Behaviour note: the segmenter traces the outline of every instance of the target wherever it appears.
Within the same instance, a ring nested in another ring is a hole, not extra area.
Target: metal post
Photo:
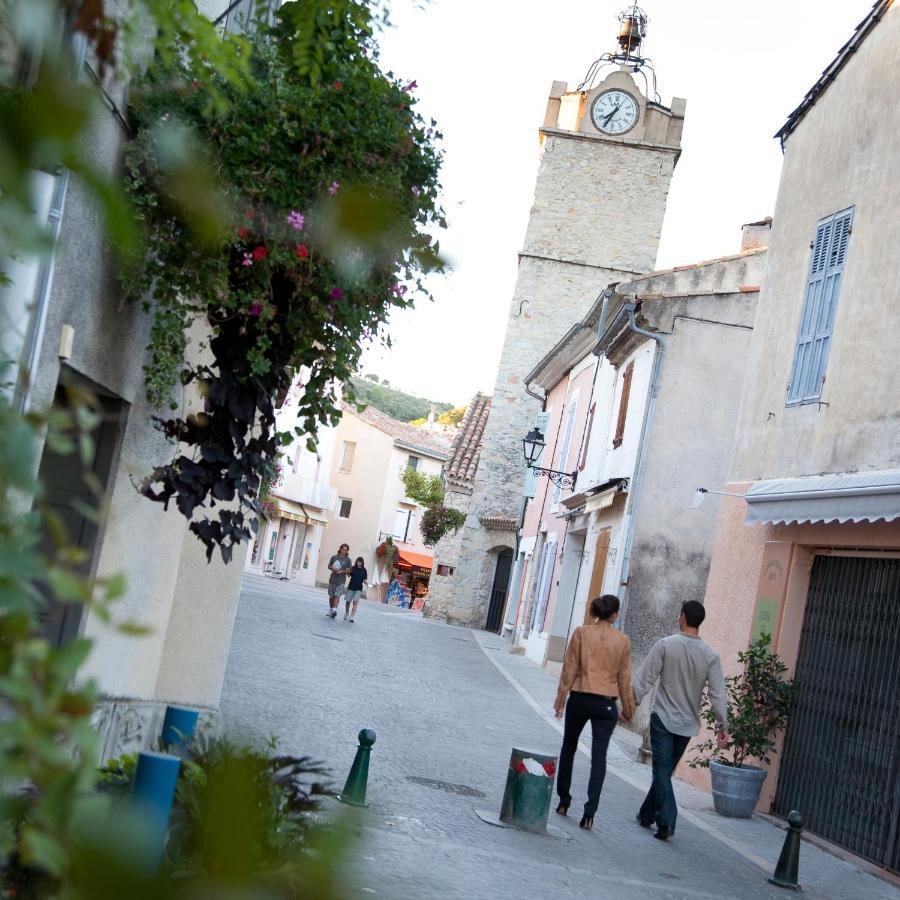
[[[376,739],[375,731],[369,729],[362,729],[358,736],[359,745],[342,793],[336,798],[341,802],[352,806],[363,807],[368,806],[366,799],[368,772],[371,749]]]
[[[800,812],[795,810],[790,812],[788,816],[788,829],[775,871],[772,877],[767,881],[776,886],[797,891],[801,890],[798,880],[800,843],[802,830],[802,818]]]
[[[514,748],[511,755],[504,794],[501,806],[500,819],[504,823],[524,830],[541,833],[546,832],[558,757]]]
[[[151,868],[156,869],[162,855],[181,762],[177,756],[146,751],[139,753],[132,791],[132,799],[134,804],[140,811],[147,833],[148,845],[147,852],[148,862]]]

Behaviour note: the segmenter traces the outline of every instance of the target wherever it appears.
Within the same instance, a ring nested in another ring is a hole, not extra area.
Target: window
[[[612,447],[617,448],[623,443],[626,419],[634,367],[634,362],[630,361],[622,376],[622,385],[618,415],[615,434]]]
[[[836,309],[853,215],[852,208],[837,213],[819,222],[815,232],[793,364],[787,392],[787,405],[794,405],[815,402],[821,398]]]
[[[339,518],[349,519],[352,506],[352,499],[340,498],[339,503],[339,510],[338,514]]]
[[[341,461],[339,471],[346,473],[351,473],[355,455],[356,446],[356,442],[343,441]]]
[[[437,575],[444,576],[452,576],[454,573],[455,569],[456,568],[448,565],[440,564],[437,567]]]
[[[410,526],[411,510],[400,509],[395,512],[395,519],[393,531],[393,536],[402,541],[406,541]]]
[[[407,467],[415,471],[418,471],[420,460],[418,457],[410,455],[407,461]]]

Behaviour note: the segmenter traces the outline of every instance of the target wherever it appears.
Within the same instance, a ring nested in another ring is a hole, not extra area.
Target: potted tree
[[[714,806],[718,813],[725,816],[749,818],[755,808],[766,773],[765,769],[747,762],[753,760],[768,765],[775,748],[777,737],[785,728],[793,697],[793,681],[784,677],[787,668],[779,657],[770,650],[771,636],[764,633],[744,651],[738,654],[738,660],[744,667],[742,672],[726,679],[730,740],[728,745],[720,750],[712,737],[697,746],[698,755],[688,763],[693,768],[708,767],[710,771]],[[715,715],[706,697],[700,714],[712,730],[715,726]]]

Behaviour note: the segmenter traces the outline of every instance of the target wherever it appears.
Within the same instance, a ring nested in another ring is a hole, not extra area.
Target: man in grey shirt
[[[679,620],[679,632],[656,642],[634,679],[635,701],[639,704],[658,680],[659,686],[650,719],[650,729],[653,777],[651,786],[637,816],[639,823],[646,828],[657,825],[655,837],[665,841],[674,833],[677,815],[677,807],[672,784],[672,775],[693,736],[700,732],[700,709],[704,689],[708,688],[711,705],[716,717],[717,744],[721,747],[728,743],[726,690],[719,655],[699,637],[699,628],[705,617],[705,607],[695,600],[683,603]]]

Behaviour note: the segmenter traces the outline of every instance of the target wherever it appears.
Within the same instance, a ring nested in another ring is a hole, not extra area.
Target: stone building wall
[[[523,248],[490,413],[467,520],[461,534],[454,598],[454,620],[478,628],[485,620],[493,575],[492,549],[516,546],[515,530],[523,507],[522,489],[524,474],[521,441],[541,403],[524,391],[523,379],[576,321],[580,320],[599,294],[611,282],[625,281],[654,267],[667,196],[678,148],[636,141],[627,143],[544,127],[535,197]],[[485,531],[480,519],[489,517],[509,519],[509,529]]]
[[[455,571],[458,565],[462,538],[462,528],[453,534],[444,538],[434,546],[434,566],[430,580],[428,597],[424,609],[424,616],[448,621],[452,619],[456,586]],[[449,484],[445,493],[445,506],[466,512],[471,500],[471,490],[464,487]],[[438,573],[438,567],[443,565],[451,567],[455,572],[450,575],[442,575]]]

